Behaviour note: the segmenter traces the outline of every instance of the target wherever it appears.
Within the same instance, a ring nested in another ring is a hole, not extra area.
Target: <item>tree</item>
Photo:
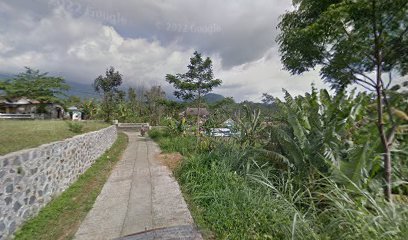
[[[130,107],[130,108],[132,111],[132,112],[136,113],[138,108],[139,103],[138,105],[137,95],[135,89],[131,87],[128,88],[127,96]]]
[[[160,123],[161,116],[163,112],[163,107],[160,103],[165,97],[165,93],[162,89],[161,86],[152,86],[150,90],[144,93],[145,101],[148,113],[150,116],[150,121],[151,119],[153,125],[156,125]]]
[[[70,96],[64,100],[64,103],[65,107],[69,107],[73,106],[80,107],[82,103],[82,102],[81,98],[77,96],[72,95]]]
[[[190,60],[190,64],[188,66],[188,70],[186,73],[173,75],[169,74],[166,75],[166,81],[173,85],[177,90],[173,93],[177,98],[185,100],[192,100],[197,102],[198,113],[197,116],[197,136],[199,132],[200,112],[200,108],[203,96],[207,94],[212,91],[214,87],[221,85],[222,81],[219,79],[214,79],[214,76],[212,66],[212,62],[210,58],[203,59],[201,54],[196,51],[195,50],[194,55]]]
[[[357,84],[375,93],[377,109],[377,126],[384,153],[385,186],[384,191],[386,199],[391,201],[391,151],[397,126],[395,123],[387,95],[387,89],[391,84],[391,74],[405,75],[408,71],[408,14],[408,0],[357,0],[353,1],[345,0],[326,1],[310,0],[294,0],[295,10],[284,14],[279,25],[281,32],[277,39],[280,46],[281,58],[285,68],[293,74],[300,74],[317,66],[321,67],[320,73],[324,80],[337,90],[341,90],[352,84]],[[388,81],[384,81],[386,73],[390,76]],[[388,115],[387,121],[384,114]]]
[[[176,118],[185,106],[186,104],[182,102],[179,102],[171,100],[165,99],[163,99],[158,102],[165,108],[165,113],[167,117],[169,117]]]
[[[41,71],[26,67],[26,71],[17,75],[13,78],[7,80],[0,85],[0,89],[4,92],[6,97],[10,98],[14,98],[25,97],[43,102],[60,102],[60,97],[64,96],[66,91],[70,88],[65,82],[63,78],[59,77],[48,76],[48,72],[42,73],[39,72]]]
[[[263,93],[262,96],[262,100],[261,98],[262,103],[266,105],[270,105],[274,104],[275,100],[275,98],[271,95],[267,93]]]
[[[94,81],[94,88],[96,92],[103,94],[102,105],[102,109],[104,116],[105,121],[109,122],[113,113],[114,109],[115,103],[118,99],[123,99],[124,93],[118,89],[122,82],[122,75],[111,66],[105,73],[105,78],[101,75],[97,77]]]

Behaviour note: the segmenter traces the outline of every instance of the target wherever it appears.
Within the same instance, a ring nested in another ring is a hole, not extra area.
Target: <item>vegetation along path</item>
[[[192,239],[201,239],[201,235],[195,231],[192,218],[176,181],[172,176],[170,170],[159,162],[155,157],[160,151],[157,145],[148,138],[142,137],[136,132],[128,132],[129,144],[124,153],[121,160],[119,161],[97,199],[92,209],[84,220],[75,236],[75,239],[113,239],[123,237],[123,239],[165,239],[175,238]]]

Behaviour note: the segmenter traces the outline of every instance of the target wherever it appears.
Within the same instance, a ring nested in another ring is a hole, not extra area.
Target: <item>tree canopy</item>
[[[110,121],[114,110],[115,103],[119,100],[123,100],[125,93],[118,89],[122,82],[122,75],[117,71],[115,71],[115,68],[111,66],[111,67],[107,69],[104,76],[100,75],[94,81],[94,88],[96,92],[103,94],[102,109],[104,116],[105,121]]]
[[[48,72],[42,73],[38,70],[33,69],[29,67],[25,67],[26,71],[18,74],[14,77],[5,81],[0,84],[0,88],[4,93],[6,97],[10,98],[14,98],[25,97],[43,102],[59,102],[61,97],[65,95],[65,91],[69,90],[70,86],[66,84],[64,79],[60,77],[48,76]]]
[[[122,76],[117,70],[115,73],[115,68],[111,66],[111,67],[107,69],[104,76],[101,75],[96,78],[94,82],[94,86],[95,90],[99,93],[103,93],[116,92],[118,91],[118,87],[122,84]]]
[[[188,66],[188,70],[186,73],[173,75],[169,74],[166,75],[166,81],[173,85],[177,90],[173,93],[177,98],[185,100],[200,100],[206,94],[212,91],[213,88],[218,86],[223,82],[219,79],[214,79],[214,76],[212,66],[212,60],[208,57],[204,59],[201,54],[196,51],[193,56],[190,60],[190,64]]]
[[[358,0],[354,1],[344,0],[294,0],[295,10],[284,15],[279,26],[281,32],[278,38],[282,60],[285,68],[294,74],[299,74],[319,66],[321,75],[334,89],[341,89],[350,84],[355,83],[374,91],[376,83],[369,75],[380,65],[382,70],[380,74],[394,70],[404,76],[408,71],[408,54],[402,54],[408,52],[408,0]]]
[[[169,74],[166,75],[166,81],[173,85],[177,90],[173,93],[177,98],[185,100],[192,100],[197,102],[197,106],[199,111],[201,106],[202,99],[204,95],[212,91],[214,87],[221,85],[222,81],[219,79],[214,79],[211,59],[208,57],[204,59],[201,54],[195,51],[194,56],[190,58],[190,63],[188,66],[188,70],[186,73],[173,75]],[[197,134],[199,134],[200,122],[200,114],[197,114]]]
[[[402,0],[311,0],[294,0],[295,9],[283,15],[282,19],[279,25],[281,32],[277,39],[280,46],[281,58],[285,68],[293,74],[298,74],[321,66],[320,73],[323,78],[333,89],[342,90],[351,84],[357,84],[367,89],[375,92],[377,109],[377,126],[384,153],[385,195],[387,199],[391,200],[392,181],[391,176],[391,150],[398,125],[392,113],[393,108],[389,103],[388,91],[392,79],[391,74],[406,75],[408,71],[408,0]],[[388,82],[384,81],[384,76],[387,72],[389,76]],[[388,115],[388,119],[384,118],[384,114]]]

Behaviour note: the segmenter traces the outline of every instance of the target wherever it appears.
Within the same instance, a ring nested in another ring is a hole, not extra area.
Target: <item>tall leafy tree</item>
[[[219,79],[214,79],[212,64],[212,60],[208,57],[204,59],[201,54],[195,51],[193,57],[190,58],[190,63],[188,66],[188,70],[186,73],[173,75],[169,74],[166,75],[166,81],[173,85],[177,90],[173,93],[177,98],[185,100],[192,100],[197,102],[198,113],[197,116],[197,135],[199,131],[200,113],[200,109],[202,101],[203,96],[204,96],[213,90],[214,87],[221,85],[222,81]]]
[[[6,97],[10,98],[14,98],[25,97],[43,102],[60,102],[60,97],[65,96],[65,91],[69,90],[70,86],[66,84],[64,79],[60,77],[48,76],[48,72],[42,73],[38,70],[33,69],[25,66],[26,71],[17,75],[13,78],[9,79],[5,81],[0,84],[0,88],[4,93]]]
[[[134,113],[136,113],[138,108],[139,103],[138,105],[137,95],[135,89],[131,87],[128,88],[127,97],[129,102],[130,108]]]
[[[374,92],[376,96],[377,112],[377,126],[384,153],[384,163],[385,195],[387,199],[391,201],[391,151],[397,126],[394,119],[387,95],[387,89],[391,84],[391,74],[406,75],[408,70],[408,0],[402,0],[305,0],[294,0],[294,10],[283,15],[282,19],[279,25],[281,32],[277,39],[280,46],[281,58],[285,68],[293,74],[300,74],[316,67],[320,67],[320,73],[324,80],[337,90],[343,89],[352,84],[356,84]],[[388,115],[386,119],[384,114]]]
[[[115,103],[118,99],[123,99],[124,93],[118,89],[122,82],[122,75],[111,66],[111,67],[107,69],[104,76],[100,75],[94,81],[94,88],[96,92],[102,94],[102,109],[104,116],[105,121],[110,121],[114,111]]]
[[[161,115],[162,115],[164,110],[162,105],[161,102],[165,97],[165,93],[162,89],[161,86],[152,86],[150,90],[145,92],[144,94],[147,111],[150,116],[153,125],[156,125],[160,123]]]

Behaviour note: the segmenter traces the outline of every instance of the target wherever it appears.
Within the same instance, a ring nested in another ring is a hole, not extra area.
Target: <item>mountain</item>
[[[208,94],[203,97],[206,102],[211,104],[212,103],[213,103],[223,100],[225,97],[219,94],[211,93]]]
[[[9,74],[0,73],[0,81],[3,80],[8,79],[14,76]]]
[[[95,92],[93,86],[90,84],[80,83],[68,81],[65,82],[69,85],[70,85],[71,89],[67,91],[67,94],[68,96],[73,95],[83,98],[92,98],[100,96]]]

